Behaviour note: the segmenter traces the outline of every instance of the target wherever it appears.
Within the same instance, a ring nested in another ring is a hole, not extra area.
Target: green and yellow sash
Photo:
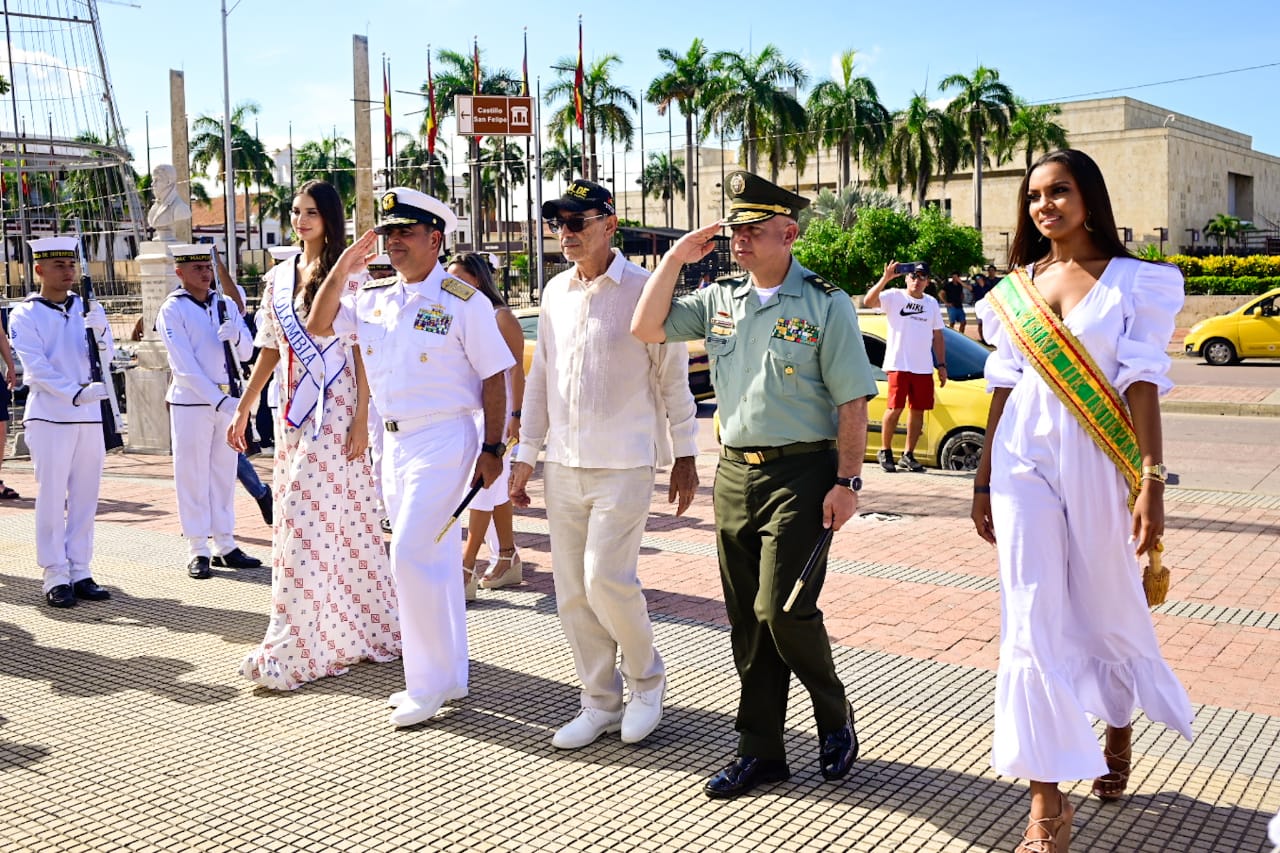
[[[1129,506],[1133,506],[1139,490],[1142,459],[1133,423],[1126,404],[1083,345],[1050,308],[1024,269],[1018,268],[1003,279],[986,297],[1012,340],[1088,435],[1116,465],[1129,485]]]

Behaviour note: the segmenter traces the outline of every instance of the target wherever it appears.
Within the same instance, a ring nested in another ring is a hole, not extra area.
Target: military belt
[[[836,446],[836,442],[832,440],[796,443],[775,447],[744,449],[733,448],[725,446],[721,448],[721,457],[731,461],[753,465],[761,465],[785,457],[796,456],[830,450]]]

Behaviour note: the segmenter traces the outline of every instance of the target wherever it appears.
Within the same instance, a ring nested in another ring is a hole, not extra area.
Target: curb
[[[1266,403],[1239,403],[1216,401],[1161,401],[1161,413],[1230,416],[1247,416],[1280,417],[1280,404]]]

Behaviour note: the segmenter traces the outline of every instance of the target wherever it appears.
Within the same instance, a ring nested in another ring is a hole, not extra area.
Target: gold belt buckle
[[[744,451],[743,454],[744,461],[749,464],[756,465],[763,464],[765,460],[763,452],[757,451]]]
[[[216,387],[218,387],[220,391],[224,394],[230,393],[230,384],[220,384]]]

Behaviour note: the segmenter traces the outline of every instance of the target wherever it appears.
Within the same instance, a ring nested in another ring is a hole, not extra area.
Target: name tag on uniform
[[[799,318],[779,318],[776,322],[773,332],[772,337],[813,346],[818,343],[820,327],[806,320]]]
[[[735,330],[735,325],[732,320],[722,317],[717,317],[711,321],[710,332],[713,335],[725,337],[733,334]]]
[[[443,335],[448,333],[453,317],[444,313],[442,306],[436,305],[429,308],[419,309],[414,324],[415,329]]]

